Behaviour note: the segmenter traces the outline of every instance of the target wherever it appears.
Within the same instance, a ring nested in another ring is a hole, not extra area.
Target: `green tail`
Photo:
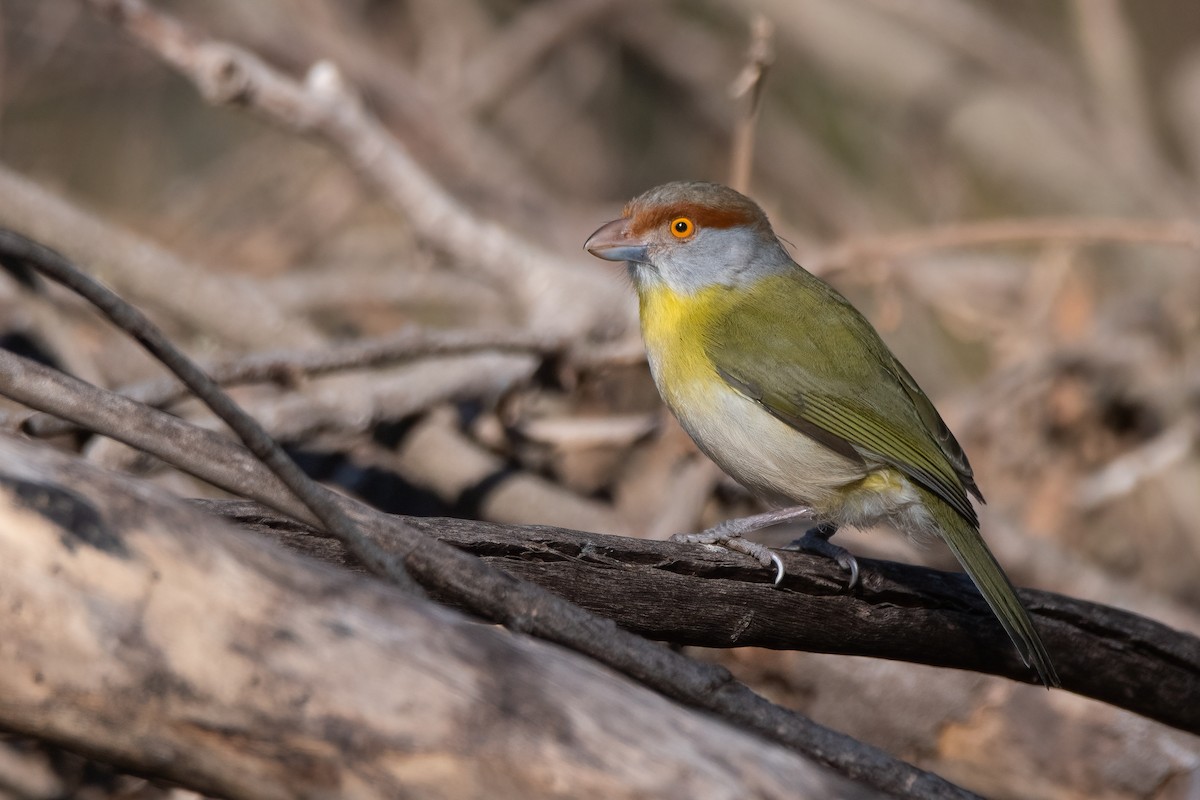
[[[938,525],[943,538],[977,587],[1020,653],[1025,663],[1035,669],[1043,683],[1048,687],[1057,687],[1061,685],[1048,653],[1027,612],[1017,596],[1015,589],[976,528],[936,496],[922,489],[925,506]]]

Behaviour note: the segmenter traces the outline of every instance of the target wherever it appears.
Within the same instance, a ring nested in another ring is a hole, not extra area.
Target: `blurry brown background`
[[[467,364],[459,383],[436,361],[384,391],[371,375],[309,384],[298,400],[290,387],[254,387],[237,395],[319,475],[391,511],[460,515],[661,537],[752,509],[752,501],[704,462],[658,406],[632,327],[632,301],[614,269],[581,253],[583,239],[634,194],[671,178],[728,179],[733,134],[748,106],[729,89],[744,64],[756,13],[773,23],[775,60],[765,80],[750,189],[803,262],[856,301],[930,393],[968,451],[985,494],[984,532],[1015,581],[1131,609],[1200,633],[1200,449],[1200,262],[1200,5],[1182,2],[785,0],[686,2],[598,0],[215,0],[155,3],[204,33],[245,47],[294,76],[327,59],[417,161],[473,217],[500,223],[590,282],[565,289],[564,315],[592,306],[588,325],[570,326],[571,355],[538,362]],[[21,179],[218,277],[238,275],[312,335],[308,341],[236,341],[172,314],[147,288],[142,304],[192,351],[206,359],[385,333],[409,322],[439,328],[544,327],[499,251],[490,270],[465,262],[325,146],[233,109],[208,106],[190,85],[78,1],[4,0],[0,11],[0,223],[19,229],[31,206]],[[1200,742],[1080,698],[972,675],[848,658],[741,651],[715,654],[764,692],[975,790],[1003,797],[1200,797]],[[159,374],[145,356],[60,295],[50,315],[6,277],[0,285],[0,335],[89,380],[114,387]],[[888,534],[845,532],[842,543],[862,554],[952,567],[941,547],[919,548]],[[212,491],[94,440],[88,454],[194,495]],[[424,405],[405,395],[421,379],[441,386]],[[317,404],[326,411],[310,426],[295,423]]]

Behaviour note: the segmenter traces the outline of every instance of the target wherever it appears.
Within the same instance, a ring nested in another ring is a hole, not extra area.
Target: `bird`
[[[719,545],[748,554],[776,570],[776,584],[783,578],[782,560],[764,545],[742,538],[746,533],[787,520],[807,519],[815,523],[797,545],[832,558],[849,571],[851,589],[858,580],[858,561],[828,539],[842,526],[863,527],[884,523],[919,540],[940,535],[968,574],[1025,661],[1047,687],[1061,685],[1047,649],[1012,584],[983,539],[971,497],[984,502],[965,452],[924,392],[865,317],[834,288],[796,263],[761,208],[747,196],[716,182],[678,181],[651,188],[626,204],[620,217],[601,226],[585,243],[585,250],[602,259],[625,263],[638,299],[641,328],[651,374],[662,398],[698,447],[730,476],[769,504],[770,511],[724,522],[701,533],[677,535],[674,540]]]

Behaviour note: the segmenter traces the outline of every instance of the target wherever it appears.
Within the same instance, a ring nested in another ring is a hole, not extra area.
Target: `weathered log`
[[[782,748],[677,705],[569,651],[469,619],[372,579],[311,561],[263,539],[242,534],[147,485],[87,465],[44,447],[0,437],[0,636],[0,727],[67,747],[140,773],[161,776],[201,791],[236,798],[333,797],[781,797],[878,796]]]

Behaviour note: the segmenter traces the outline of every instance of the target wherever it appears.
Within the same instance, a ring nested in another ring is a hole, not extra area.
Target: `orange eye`
[[[677,238],[685,238],[691,235],[695,230],[695,225],[688,217],[680,217],[673,220],[670,224],[671,233]]]

